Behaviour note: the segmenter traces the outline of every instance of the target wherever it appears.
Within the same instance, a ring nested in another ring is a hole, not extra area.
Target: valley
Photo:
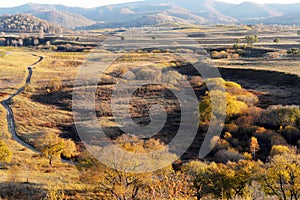
[[[92,8],[83,8],[49,4],[31,4],[10,8],[0,8],[0,45],[0,199],[54,200],[59,199],[114,199],[118,200],[159,199],[267,199],[287,199],[296,200],[300,198],[300,107],[300,29],[296,12],[300,4],[260,4],[247,2],[239,4],[211,1],[198,2],[191,0],[186,3],[176,0],[165,1],[161,0],[149,1],[142,1]],[[286,15],[293,19],[293,24],[276,22],[285,21]]]

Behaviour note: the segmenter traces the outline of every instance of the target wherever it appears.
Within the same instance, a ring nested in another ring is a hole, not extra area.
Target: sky
[[[12,7],[25,4],[28,3],[51,4],[61,4],[69,6],[72,6],[87,7],[87,8],[100,6],[104,5],[115,4],[133,1],[137,1],[135,0],[1,0],[0,5],[0,7]],[[240,3],[246,1],[250,1],[260,3],[286,3],[284,4],[291,3],[300,3],[300,0],[284,0],[286,1],[278,0],[218,0],[221,1],[232,3]]]
[[[274,3],[283,4],[296,3],[300,3],[300,0],[217,0],[220,1],[232,3],[236,3],[235,4],[241,3],[246,1],[249,2],[264,3]]]

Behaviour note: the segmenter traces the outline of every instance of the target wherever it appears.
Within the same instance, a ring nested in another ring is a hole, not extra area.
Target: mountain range
[[[29,14],[47,21],[72,29],[80,28],[83,29],[91,29],[109,27],[136,27],[150,25],[177,25],[206,24],[256,24],[260,23],[269,24],[290,24],[300,25],[300,3],[296,4],[261,4],[249,2],[245,2],[240,4],[235,4],[222,2],[211,0],[146,0],[134,2],[90,8],[71,7],[61,5],[39,4],[26,4],[21,6],[9,8],[0,8],[0,15],[9,14],[9,15],[20,14]]]

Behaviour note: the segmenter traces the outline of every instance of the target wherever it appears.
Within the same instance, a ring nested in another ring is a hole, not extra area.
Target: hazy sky
[[[28,3],[32,3],[51,4],[63,4],[69,6],[91,7],[101,6],[104,5],[121,3],[126,2],[135,1],[137,0],[1,0],[0,5],[0,7],[11,7],[20,5]],[[249,1],[263,3],[300,3],[300,0],[284,0],[286,1],[278,0],[219,0],[222,1],[233,3],[240,3],[245,1]],[[186,0],[181,0],[184,1]]]

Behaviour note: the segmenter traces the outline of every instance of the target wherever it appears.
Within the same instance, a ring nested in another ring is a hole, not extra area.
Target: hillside
[[[239,4],[226,3],[217,1],[203,0],[205,1],[191,0],[184,1],[178,0],[147,0],[135,2],[118,4],[87,9],[88,8],[71,7],[60,5],[38,4],[26,4],[21,6],[10,8],[0,8],[0,14],[20,14],[24,13],[29,14],[59,25],[72,29],[81,28],[79,29],[98,27],[138,27],[144,25],[156,25],[165,24],[165,21],[175,24],[204,24],[202,25],[213,24],[254,23],[268,23],[292,24],[300,25],[297,20],[300,9],[300,4],[262,4],[247,2]],[[288,21],[290,18],[296,20]]]
[[[0,18],[0,31],[7,32],[14,32],[33,33],[37,33],[41,31],[42,30],[46,33],[59,33],[62,31],[62,27],[53,24],[46,21],[30,15],[24,14],[18,14],[16,15],[5,15],[1,17]]]
[[[226,8],[219,6],[218,7],[219,2],[215,2],[216,9],[220,12],[224,14],[232,17],[239,20],[255,18],[261,18],[272,17],[281,15],[282,12],[276,10],[269,7],[268,5],[249,2],[245,2],[240,4],[230,6]]]
[[[35,12],[30,14],[53,23],[58,24],[64,27],[72,29],[76,29],[76,27],[88,26],[95,23],[95,22],[84,17],[78,14],[71,13],[67,12],[62,12],[54,10],[48,10],[50,11]]]
[[[251,20],[247,21],[248,23],[259,24],[257,23],[270,24],[277,24],[294,25],[300,25],[300,14],[299,12],[295,12],[295,13],[288,14],[280,16],[274,17],[269,18],[265,19]]]
[[[75,29],[73,28],[84,26],[88,26],[96,22],[83,16],[77,13],[76,10],[70,9],[68,10],[66,7],[56,6],[41,4],[35,4],[29,3],[31,4],[26,4],[21,6],[10,8],[0,8],[0,15],[8,14],[12,15],[19,14],[29,14],[31,15],[42,19],[62,26],[71,29]],[[81,10],[85,10],[83,9],[78,9]]]
[[[115,28],[122,27],[127,27],[125,28],[134,27],[153,26],[153,25],[158,26],[179,26],[192,25],[194,21],[190,20],[184,19],[168,15],[167,13],[160,13],[158,14],[157,14],[145,16],[132,20],[128,22],[110,23],[98,23],[88,27],[85,27],[85,29],[91,29],[89,30],[104,28],[111,27]],[[201,20],[205,21],[205,18]]]

